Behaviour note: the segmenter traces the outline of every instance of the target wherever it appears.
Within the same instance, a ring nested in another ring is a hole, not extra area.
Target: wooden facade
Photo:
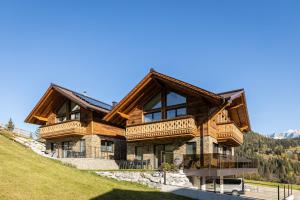
[[[160,161],[158,157],[163,152],[171,151],[176,153],[172,154],[173,157],[193,151],[198,154],[213,153],[215,148],[230,149],[243,143],[243,134],[251,130],[244,89],[242,89],[216,94],[152,70],[113,108],[100,102],[92,103],[95,99],[88,99],[84,96],[56,85],[51,85],[39,102],[26,119],[26,122],[40,125],[41,137],[50,141],[73,137],[82,138],[97,135],[104,137],[117,138],[124,141],[122,151],[127,152],[127,160],[142,159],[143,155],[153,161],[153,166],[157,166]],[[60,118],[59,109],[68,101],[67,114]],[[75,111],[69,108],[72,103],[81,108]],[[98,139],[89,139],[92,145],[99,142]],[[57,120],[66,120],[61,123]]]

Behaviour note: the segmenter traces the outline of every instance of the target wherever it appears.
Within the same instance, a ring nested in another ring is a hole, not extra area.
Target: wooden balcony
[[[229,122],[229,123],[218,124],[218,139],[217,137],[218,142],[222,143],[223,142],[229,144],[227,145],[237,146],[241,145],[243,142],[243,134],[240,130],[233,122]]]
[[[83,124],[82,122],[75,120],[72,121],[66,121],[64,122],[51,125],[48,125],[40,127],[40,134],[41,138],[48,139],[52,138],[56,138],[66,136],[67,136],[86,135],[86,129]]]
[[[164,120],[153,122],[127,126],[125,135],[127,140],[130,141],[144,140],[149,139],[166,138],[170,137],[189,136],[195,136],[197,131],[197,129],[194,118],[190,116],[185,116],[187,117],[168,120]]]

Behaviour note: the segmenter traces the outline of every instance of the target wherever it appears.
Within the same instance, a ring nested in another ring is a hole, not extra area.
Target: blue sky
[[[300,97],[299,87],[300,83],[300,3],[295,1],[125,1],[0,1],[0,89],[1,93],[0,104],[0,122],[6,123],[11,116],[18,127],[34,130],[35,126],[26,125],[23,121],[52,81],[79,92],[86,91],[91,96],[106,102],[118,101],[132,89],[148,72],[151,66],[158,71],[214,92],[219,92],[239,88],[245,88],[247,96],[248,106],[253,130],[266,134],[291,129],[299,129],[300,106],[298,105]]]

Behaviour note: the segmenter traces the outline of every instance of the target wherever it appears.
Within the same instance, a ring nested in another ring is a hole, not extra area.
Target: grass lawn
[[[279,184],[281,188],[285,185],[288,186],[285,184],[283,184],[271,182],[261,181],[249,180],[245,180],[246,183],[254,185],[258,185],[272,187],[277,187]],[[300,185],[293,185],[293,189],[300,190]]]
[[[59,199],[68,200],[103,200],[115,200],[119,199],[126,200],[157,200],[161,199],[166,200],[183,200],[188,198],[182,197],[167,193],[163,193],[140,185],[124,182],[120,182],[113,180],[100,177],[91,172],[86,171],[82,171],[63,165],[57,161],[45,158],[35,154],[31,150],[26,148],[21,145],[10,140],[0,134],[0,200],[28,200],[55,200]]]

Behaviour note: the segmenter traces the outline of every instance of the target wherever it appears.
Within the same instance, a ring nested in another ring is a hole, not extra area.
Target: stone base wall
[[[46,140],[46,151],[51,154],[55,154],[56,156],[61,158],[65,156],[63,156],[63,151],[62,146],[63,142],[70,142],[72,147],[71,150],[76,152],[80,152],[80,140],[85,140],[85,157],[90,158],[102,158],[109,159],[124,160],[126,157],[126,142],[125,140],[120,138],[112,137],[97,135],[87,135],[80,137],[76,136],[72,137],[66,137]],[[103,140],[112,141],[113,143],[113,152],[102,152],[101,149],[101,141]],[[55,144],[56,147],[54,152],[51,152],[51,143]]]
[[[172,152],[173,160],[180,160],[179,162],[183,160],[183,155],[186,154],[186,143],[191,142],[196,142],[196,153],[200,155],[200,150],[201,146],[200,141],[200,137],[196,137],[191,139],[185,138],[176,138],[167,140],[152,140],[146,141],[128,142],[127,145],[127,160],[135,160],[136,158],[135,151],[136,147],[142,147],[143,160],[150,160],[150,168],[156,168],[157,157],[155,154],[155,146],[158,145],[173,145],[173,149],[174,148]]]
[[[161,188],[161,187],[164,182],[164,180],[163,173],[159,172],[151,172],[153,173],[147,172],[96,172],[98,175],[122,181],[134,182],[154,188]],[[170,172],[166,173],[166,184],[169,185],[185,187],[193,187],[186,175],[182,173],[168,173]]]

